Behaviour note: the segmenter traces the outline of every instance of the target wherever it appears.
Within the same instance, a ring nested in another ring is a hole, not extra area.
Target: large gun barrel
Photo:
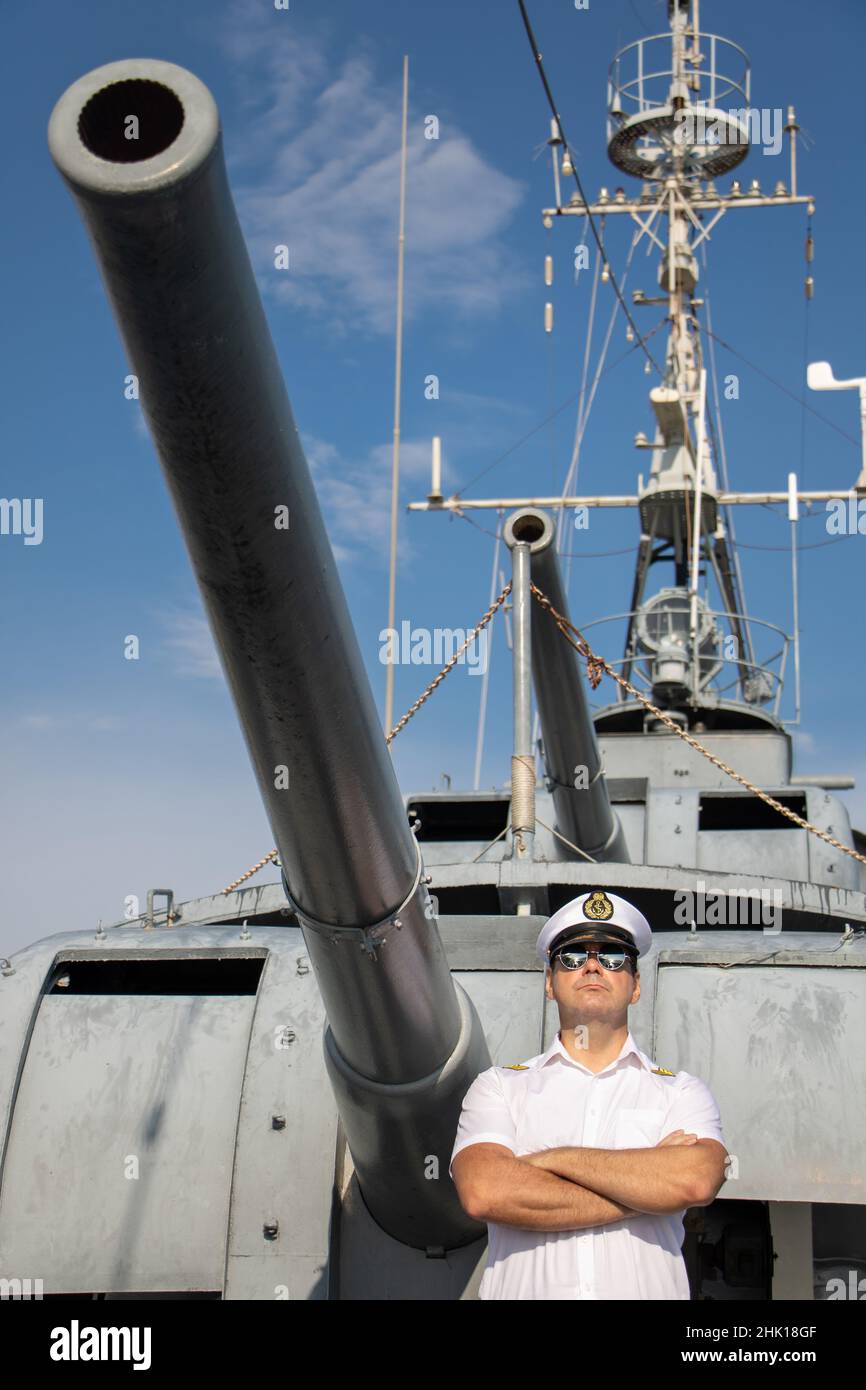
[[[463,1211],[446,1171],[464,1093],[490,1059],[474,1007],[450,976],[417,846],[408,821],[228,186],[217,109],[209,90],[191,72],[158,60],[131,60],[101,66],[74,83],[58,101],[49,124],[50,153],[74,196],[93,244],[197,578],[276,841],[289,897],[301,924],[327,1012],[326,1058],[360,1187],[372,1216],[394,1237],[418,1248],[463,1245],[483,1232]],[[430,1181],[430,1156],[437,1156],[444,1181]]]
[[[629,856],[619,819],[611,806],[592,720],[575,650],[563,637],[551,615],[534,604],[532,613],[531,640],[533,677],[543,739],[546,771],[550,781],[559,832],[595,859],[628,862]],[[567,618],[567,603],[554,547],[555,531],[548,514],[527,507],[511,514],[506,523],[504,535],[510,546],[516,540],[530,543],[531,580],[550,600],[555,610]]]

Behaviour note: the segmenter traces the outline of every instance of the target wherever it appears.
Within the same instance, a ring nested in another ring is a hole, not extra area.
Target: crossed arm
[[[462,1206],[475,1219],[543,1231],[573,1230],[616,1222],[636,1214],[680,1211],[690,1206],[710,1204],[723,1182],[727,1153],[722,1144],[677,1130],[653,1148],[607,1150],[575,1147],[558,1148],[516,1157],[505,1146],[493,1143],[470,1145],[455,1157],[452,1169]]]

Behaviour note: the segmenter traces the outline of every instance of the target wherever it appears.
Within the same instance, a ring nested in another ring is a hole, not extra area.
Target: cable
[[[853,533],[836,536],[824,541],[797,545],[797,551],[815,548],[819,548],[853,538]],[[755,544],[748,544],[739,540],[738,544],[743,548],[755,550],[790,552],[790,546],[767,546]]]
[[[523,436],[450,495],[452,499],[459,499],[463,493],[514,452],[548,424],[550,420],[574,404],[580,396],[580,389],[571,395],[549,416],[544,417]],[[639,344],[634,342],[623,354],[608,365],[601,374],[599,380],[611,372],[638,348]],[[649,341],[664,325],[667,319],[663,320],[645,336],[645,341]]]
[[[495,542],[499,538],[498,534],[491,531],[487,528],[482,526],[466,513],[461,511],[451,513],[452,519],[457,518],[466,521],[476,529],[492,538]]]
[[[629,0],[629,4],[633,14],[643,30],[645,31],[649,29],[653,26],[644,21],[638,12],[635,5],[634,0]]]
[[[571,559],[605,558],[606,557],[628,554],[636,555],[637,551],[637,547],[633,545],[622,549],[611,550],[600,552],[566,552],[562,551],[558,552],[558,558],[564,557]]]
[[[720,461],[725,490],[730,492],[730,485],[719,391],[714,339],[710,336],[708,340],[715,415],[715,421],[712,412],[707,413],[713,445],[714,457]],[[730,537],[735,579],[738,586],[738,601],[742,606],[742,611],[747,612],[745,586],[739,554],[733,508],[725,507],[724,515]],[[709,284],[705,291],[707,328],[712,329],[712,314]],[[705,242],[702,246],[702,257],[705,273],[707,269],[707,248]],[[750,650],[752,645],[751,633],[747,624],[746,635]],[[702,325],[696,320],[699,344]]]
[[[756,505],[758,505],[767,510],[781,519],[787,520],[787,514],[782,512],[781,508],[786,508],[787,502],[770,503],[762,502]],[[812,499],[806,499],[804,506],[804,515],[798,519],[801,522],[825,515],[826,514],[818,510],[810,510],[815,504]]]
[[[782,383],[778,381],[762,368],[752,362],[704,325],[702,329],[722,347],[799,404],[858,448],[858,452],[861,448],[861,441],[852,436],[809,404],[806,398],[797,395]]]
[[[599,552],[557,552],[559,558],[563,557],[580,559],[603,558],[628,554],[636,554],[637,549],[634,545],[620,549],[610,550]],[[467,522],[475,528],[495,541],[498,539],[498,534],[481,525],[464,511],[451,513],[458,518]]]
[[[598,360],[588,400],[581,403],[575,437],[575,442],[570,465],[563,488],[562,498],[567,497],[569,489],[577,487],[581,449],[600,380],[604,374],[604,366],[618,312],[618,304],[614,303]],[[625,265],[623,279],[623,289],[629,274],[633,255],[639,240],[639,233],[635,233]],[[565,508],[562,509],[557,530],[557,548],[561,545],[564,526]],[[564,583],[566,595],[569,593],[571,574],[570,560],[567,565]],[[651,337],[653,333],[666,322],[665,318],[647,337]]]
[[[607,261],[603,245],[594,221],[589,211],[589,204],[584,192],[577,170],[577,164],[569,144],[544,68],[542,60],[527,12],[524,0],[518,0],[521,15],[534,58],[556,126],[565,148],[570,156],[575,182],[585,208],[585,213],[594,237],[599,253],[607,264],[610,283],[636,336],[636,346],[642,347],[647,358],[658,375],[662,380],[664,374],[647,348],[644,338],[640,333],[627,305],[616,279]]]
[[[583,422],[586,403],[586,391],[589,375],[598,287],[600,280],[600,260],[597,260],[593,277],[591,296],[588,315],[577,419],[571,459],[561,494],[566,497],[573,475],[577,477],[577,470],[579,466],[579,454],[583,432]],[[563,518],[561,514],[557,540],[558,544],[561,538],[561,526]],[[613,307],[613,318],[617,314],[616,302]],[[599,359],[599,363],[603,364],[604,350]],[[584,228],[588,219],[584,218]]]

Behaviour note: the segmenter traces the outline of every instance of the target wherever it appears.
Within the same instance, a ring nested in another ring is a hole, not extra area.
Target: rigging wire
[[[714,457],[719,460],[725,491],[731,491],[719,391],[714,338],[708,337],[708,343],[714,406],[714,412],[707,411]],[[731,552],[735,577],[742,611],[748,612],[745,585],[739,553],[734,519],[733,508],[729,506],[723,509],[731,544]],[[710,292],[708,285],[705,294],[707,327],[712,328],[712,316]],[[747,622],[745,629],[750,659],[755,660],[752,645],[751,628]],[[705,242],[702,248],[702,257],[705,273],[707,268],[707,252]],[[696,320],[699,336],[702,328],[700,322]]]
[[[487,641],[487,647],[479,706],[473,786],[474,791],[480,790],[480,780],[484,746],[488,702],[490,669],[491,665],[494,624],[491,624]],[[496,595],[496,581],[502,533],[503,512],[501,508],[497,514],[497,530],[492,567],[489,602],[488,607],[493,605]]]
[[[589,374],[597,297],[600,280],[601,258],[597,257],[594,269],[591,294],[587,322],[586,337],[574,440],[571,459],[562,488],[563,499],[567,496],[572,475],[577,476],[580,449],[583,435],[582,426],[586,401],[586,391]],[[560,509],[556,527],[556,548],[558,553],[562,544],[565,524],[565,509],[564,504]],[[570,569],[565,578],[565,591],[567,596],[570,580]],[[584,216],[581,243],[586,231],[587,218]],[[616,301],[614,305],[614,313],[617,307]]]
[[[709,328],[705,326],[703,331],[727,351],[799,404],[806,410],[841,435],[860,451],[861,447],[861,441],[855,438],[808,403],[806,397],[797,395],[759,366],[748,359],[717,334],[710,332]]]
[[[633,14],[644,32],[645,32],[655,26],[644,21],[638,12],[635,5],[634,0],[629,0],[629,4]]]
[[[615,301],[611,314],[597,364],[595,373],[588,400],[583,411],[579,413],[572,458],[563,489],[563,499],[567,496],[570,488],[577,485],[581,450],[589,419],[596,395],[599,382],[604,372],[604,364],[611,340],[619,306]],[[634,253],[641,234],[635,232],[623,272],[623,289],[629,274]],[[561,545],[564,526],[565,511],[563,506],[560,512],[557,546]],[[571,575],[570,563],[566,566],[565,591],[568,595]],[[666,321],[664,318],[648,336],[652,336]]]
[[[840,541],[852,539],[857,533],[850,533],[836,536],[824,541],[797,545],[798,552],[807,549],[820,548],[824,546],[835,544]],[[790,552],[790,545],[784,546],[770,546],[754,544],[750,544],[740,541],[739,545],[747,549],[769,551],[779,551]]]
[[[582,436],[582,425],[586,403],[586,389],[589,375],[598,287],[600,280],[601,260],[597,258],[594,270],[586,333],[586,338],[574,441],[571,460],[563,486],[562,495],[567,496],[572,475],[576,470]],[[561,542],[562,528],[564,517],[564,511],[560,514],[557,544]],[[584,230],[587,223],[584,218]]]
[[[620,549],[616,549],[597,552],[559,552],[560,555],[569,558],[579,559],[600,558],[630,554],[636,557],[638,548],[634,545]]]
[[[571,159],[573,174],[578,191],[586,210],[586,215],[600,256],[606,260],[603,244],[594,220],[589,211],[589,202],[585,195],[577,169],[577,162],[569,144],[552,92],[529,18],[524,0],[518,0],[521,15],[539,75],[560,137]],[[634,321],[616,278],[608,266],[610,283],[636,336],[636,345],[642,348],[649,362],[662,379],[663,372],[646,346],[646,341]]]
[[[581,559],[600,558],[630,554],[636,555],[637,547],[633,545],[624,548],[608,550],[597,552],[558,552],[562,556]],[[475,521],[467,512],[458,511],[451,514],[456,518],[467,522],[480,532],[488,536],[495,541],[498,539],[498,533],[494,532]]]
[[[787,514],[782,512],[781,508],[787,507],[787,502],[776,502],[774,503],[762,502],[757,504],[780,518],[787,520]],[[804,503],[804,513],[800,521],[813,519],[825,515],[823,511],[813,510],[815,504],[812,499],[806,499]]]
[[[457,500],[468,489],[545,427],[552,417],[560,414],[571,406],[579,399],[579,390],[571,394],[553,413],[553,416],[545,416],[539,421],[524,435],[451,494],[451,498]],[[638,348],[639,344],[635,343],[628,347],[624,353],[610,364],[601,375],[605,376],[611,372]],[[644,337],[648,342],[664,325],[664,319]]]

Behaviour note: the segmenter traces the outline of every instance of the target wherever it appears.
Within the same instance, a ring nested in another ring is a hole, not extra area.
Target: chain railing
[[[581,633],[569,620],[555,610],[551,602],[535,584],[531,583],[530,588],[537,601],[553,618],[564,637],[585,661],[590,685],[595,690],[605,675],[609,676],[625,691],[634,697],[656,718],[687,744],[708,759],[710,763],[789,820],[860,863],[866,865],[866,857],[809,822],[752,783],[711,752],[616,670],[614,666],[595,653]],[[513,585],[509,581],[461,646],[387,735],[385,740],[388,745],[414,716],[455,666],[461,655],[493,617],[511,591]],[[222,890],[223,895],[233,891],[275,858],[279,852],[275,849]]]

